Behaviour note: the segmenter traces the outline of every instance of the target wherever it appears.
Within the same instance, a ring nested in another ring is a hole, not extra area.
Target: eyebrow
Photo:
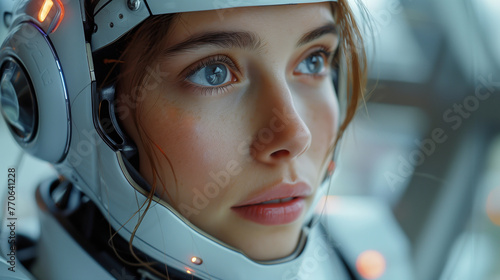
[[[338,34],[338,33],[336,25],[332,22],[329,23],[313,30],[307,33],[298,41],[297,46],[298,47],[302,46],[319,38],[327,34],[339,35]]]
[[[241,31],[229,31],[227,32],[210,32],[192,36],[186,40],[175,45],[165,50],[163,54],[165,57],[174,56],[180,53],[191,51],[206,46],[214,46],[222,48],[236,48],[252,50],[260,50],[265,45],[256,33]],[[332,21],[322,26],[312,30],[303,35],[296,45],[298,48],[327,34],[337,35],[338,34],[336,26]]]
[[[164,53],[165,56],[172,56],[178,53],[185,52],[208,45],[224,48],[237,48],[255,50],[262,48],[263,44],[259,37],[255,34],[250,32],[210,32],[193,36],[188,39],[169,48]]]

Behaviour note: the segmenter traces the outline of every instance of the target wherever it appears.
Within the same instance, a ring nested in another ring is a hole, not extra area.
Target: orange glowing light
[[[186,273],[191,274],[193,274],[195,271],[194,270],[190,268],[185,266],[184,268],[186,272]]]
[[[489,218],[493,224],[500,226],[500,187],[495,187],[489,194],[487,198],[486,207],[486,212]]]
[[[191,258],[191,262],[194,264],[199,265],[202,263],[202,259],[195,256]]]
[[[38,16],[38,20],[41,22],[45,21],[50,11],[54,4],[52,0],[45,0],[39,12]]]
[[[383,255],[377,251],[372,250],[368,250],[360,254],[356,262],[356,267],[359,273],[363,278],[368,279],[377,279],[383,275],[386,269],[386,263],[385,259]]]

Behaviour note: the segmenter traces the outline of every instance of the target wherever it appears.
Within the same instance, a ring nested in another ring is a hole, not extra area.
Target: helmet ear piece
[[[95,128],[101,137],[108,146],[115,151],[121,151],[126,157],[130,157],[136,154],[136,148],[132,141],[121,128],[116,114],[115,91],[115,85],[111,85],[101,89],[93,89],[93,105],[92,103],[93,111],[93,119]]]
[[[53,163],[58,163],[64,159],[68,151],[71,134],[69,100],[58,57],[49,39],[42,29],[30,22],[23,22],[13,28],[0,49],[0,105],[1,111],[16,142],[28,153],[43,160]]]

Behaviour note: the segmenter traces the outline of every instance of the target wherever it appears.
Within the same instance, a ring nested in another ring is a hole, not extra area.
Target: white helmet
[[[244,0],[226,1],[187,0],[177,1],[153,0],[102,0],[98,2],[92,19],[86,16],[86,0],[33,0],[18,2],[10,32],[0,51],[0,79],[1,109],[9,128],[19,145],[27,152],[50,163],[93,201],[108,220],[111,225],[125,240],[129,240],[136,224],[137,214],[143,202],[147,200],[148,186],[128,160],[128,156],[135,153],[134,148],[120,128],[115,116],[113,87],[97,90],[98,79],[94,70],[93,54],[112,45],[124,35],[146,19],[155,15],[239,7],[322,2],[329,2],[334,0]],[[155,201],[144,216],[133,242],[134,247],[150,257],[172,269],[203,279],[293,279],[307,257],[317,254],[317,247],[306,241],[307,235],[320,236],[321,232],[315,228],[304,227],[301,241],[294,254],[287,258],[268,262],[252,260],[236,249],[207,234],[192,224],[171,206],[155,196]],[[315,275],[310,279],[320,279],[329,273],[328,269]]]

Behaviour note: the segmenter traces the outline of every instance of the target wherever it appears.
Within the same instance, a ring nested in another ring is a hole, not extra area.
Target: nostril
[[[287,150],[280,150],[273,152],[271,155],[272,158],[275,158],[286,157],[290,155],[290,152]]]

